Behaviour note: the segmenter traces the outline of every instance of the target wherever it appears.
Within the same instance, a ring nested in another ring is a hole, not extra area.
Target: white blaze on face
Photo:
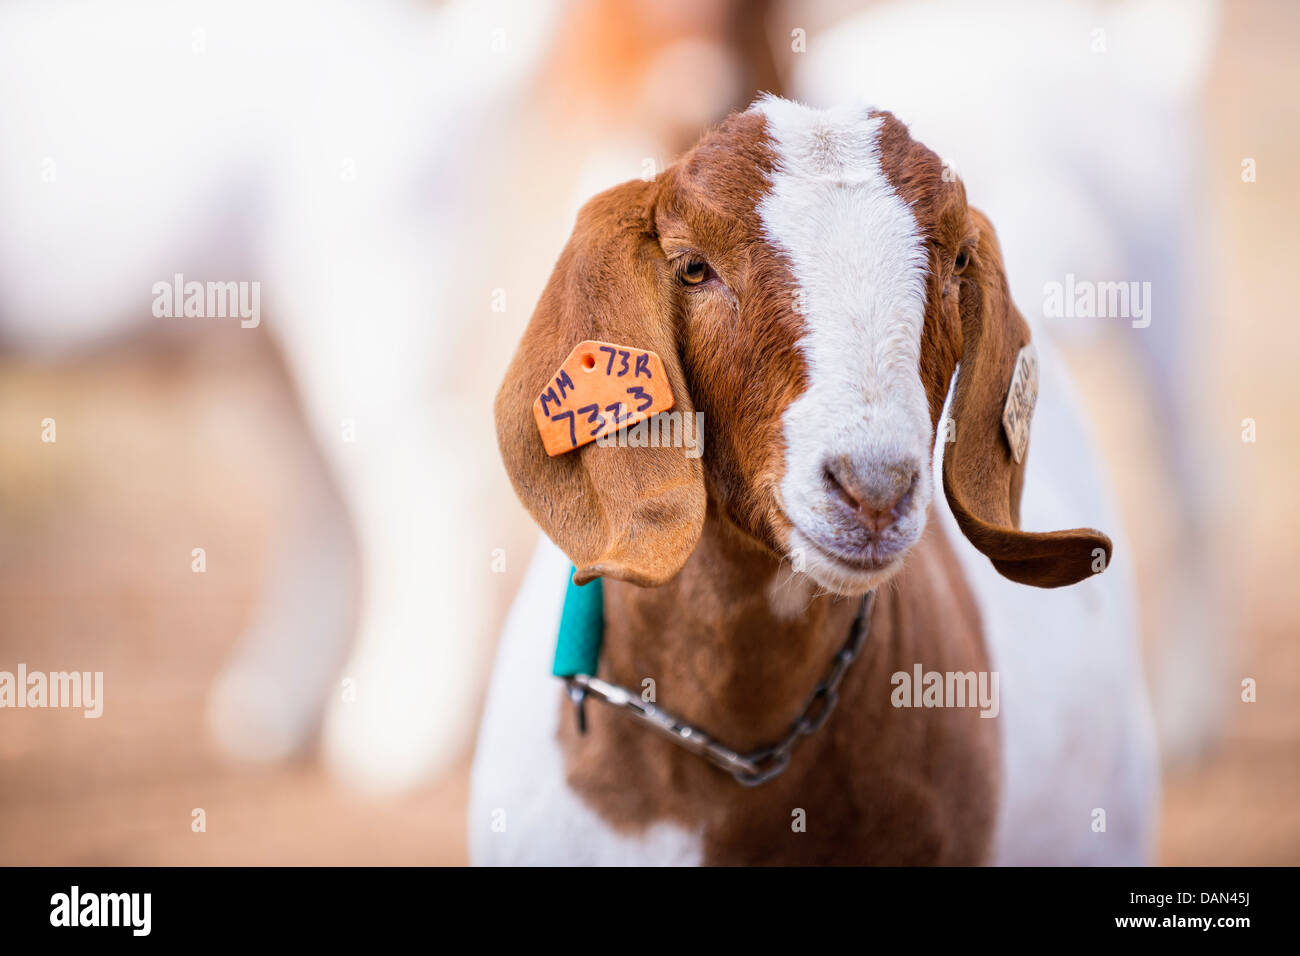
[[[781,485],[782,505],[794,525],[789,546],[807,559],[807,569],[821,584],[850,591],[875,585],[881,574],[862,572],[826,553],[827,544],[845,539],[843,518],[831,506],[824,476],[828,461],[838,461],[869,485],[888,470],[914,466],[920,473],[909,508],[873,557],[912,545],[921,532],[931,492],[929,457],[931,425],[919,365],[928,261],[925,245],[913,215],[882,170],[878,140],[883,120],[860,108],[819,111],[775,98],[765,98],[753,107],[763,113],[777,159],[769,192],[758,207],[766,239],[786,256],[796,282],[795,301],[806,328],[799,345],[807,366],[808,388],[785,412],[786,472]]]

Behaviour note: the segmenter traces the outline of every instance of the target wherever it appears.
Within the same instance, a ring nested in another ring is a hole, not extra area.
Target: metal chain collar
[[[779,742],[742,754],[720,743],[702,730],[643,700],[634,692],[591,676],[577,675],[565,678],[568,694],[575,706],[579,734],[586,732],[585,700],[591,696],[621,711],[686,750],[731,774],[738,783],[748,787],[758,786],[780,775],[788,766],[791,753],[803,737],[810,736],[822,727],[838,702],[838,691],[848,667],[858,655],[870,631],[870,617],[875,595],[874,590],[865,595],[850,629],[847,641],[833,659],[825,677],[814,689],[798,718]]]

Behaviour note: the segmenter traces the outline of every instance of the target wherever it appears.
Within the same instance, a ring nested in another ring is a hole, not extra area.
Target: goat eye
[[[953,270],[956,275],[962,273],[969,263],[969,252],[965,249],[961,249],[958,253],[954,262]]]
[[[698,286],[707,279],[709,274],[709,267],[703,259],[693,258],[686,261],[686,262],[679,272],[679,279],[685,286]]]

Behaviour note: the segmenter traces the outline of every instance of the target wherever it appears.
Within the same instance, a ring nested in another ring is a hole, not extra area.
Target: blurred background
[[[1292,301],[1300,159],[1300,7],[1278,2],[631,2],[132,2],[114,6],[11,1],[0,22],[0,670],[104,672],[104,714],[92,721],[76,710],[0,710],[0,864],[464,863],[468,760],[493,640],[536,537],[497,463],[489,400],[581,202],[607,185],[660,171],[707,127],[767,89],[820,106],[859,102],[891,109],[954,168],[999,230],[1017,303],[1065,350],[1127,524],[1119,540],[1135,555],[1149,681],[1166,766],[1160,864],[1300,864],[1300,596],[1291,584],[1300,514],[1291,501],[1300,451],[1300,379],[1290,366],[1300,335]],[[1043,285],[1066,278],[1151,282],[1152,323],[1043,317]],[[188,279],[260,283],[261,321],[156,316],[152,286],[180,272]]]

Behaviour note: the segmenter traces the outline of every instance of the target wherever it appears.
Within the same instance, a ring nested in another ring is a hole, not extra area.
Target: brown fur
[[[777,491],[785,465],[780,416],[807,385],[797,344],[804,327],[792,304],[794,281],[785,262],[763,238],[757,210],[774,161],[759,113],[732,117],[653,183],[629,183],[602,194],[585,207],[497,396],[498,439],[514,486],[540,525],[577,565],[576,581],[606,577],[606,643],[600,675],[633,688],[653,677],[660,704],[740,750],[772,742],[784,733],[845,638],[857,602],[821,594],[795,622],[775,616],[766,591],[778,573],[790,528]],[[901,571],[879,596],[868,647],[848,675],[838,710],[821,731],[801,744],[786,775],[753,791],[616,714],[590,706],[591,733],[580,738],[562,724],[570,785],[615,826],[635,829],[664,818],[701,831],[710,862],[982,862],[990,849],[997,786],[996,725],[973,709],[903,709],[891,707],[889,676],[898,670],[987,671],[976,608],[946,540],[933,520]],[[945,454],[944,489],[964,534],[1009,578],[1042,586],[1070,583],[1090,574],[1093,548],[1110,549],[1106,536],[1087,530],[1033,534],[1017,530],[1023,466],[1013,462],[999,423],[1013,362],[1029,331],[1010,301],[992,228],[967,202],[960,182],[945,182],[938,159],[886,113],[881,142],[885,171],[913,211],[930,247],[930,271],[920,371],[936,426],[955,366],[961,362],[953,406],[957,437]],[[706,413],[705,464],[670,448],[585,448],[553,460],[546,456],[531,418],[532,401],[575,343],[588,337],[656,350],[665,363],[680,410]],[[717,277],[689,290],[676,282],[676,257],[703,256]],[[807,812],[808,833],[791,832],[791,813],[799,807]],[[957,275],[953,261],[964,246],[971,262]]]
[[[970,672],[988,670],[975,606],[941,530],[933,523],[911,554],[897,586],[880,591],[868,641],[843,683],[839,705],[822,729],[799,744],[785,774],[757,788],[744,788],[727,775],[595,702],[588,705],[588,734],[578,737],[568,705],[560,716],[569,785],[614,825],[630,832],[663,819],[703,833],[705,862],[722,864],[825,863],[894,864],[979,864],[989,857],[997,794],[997,720],[980,718],[976,709],[904,709],[891,706],[891,674],[921,663],[926,670]],[[651,676],[660,705],[743,751],[783,737],[845,639],[858,601],[820,596],[796,623],[774,620],[763,586],[779,568],[775,558],[723,524],[711,521],[683,572],[662,588],[642,589],[615,582],[606,583],[606,641],[600,676],[634,689]],[[806,811],[806,833],[792,830],[795,810]]]

